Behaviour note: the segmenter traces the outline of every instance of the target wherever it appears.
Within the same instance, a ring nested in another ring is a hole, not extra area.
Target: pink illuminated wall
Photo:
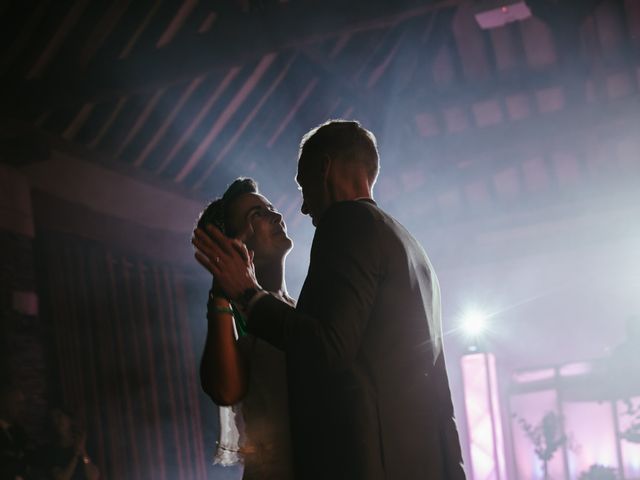
[[[610,402],[604,402],[587,401],[583,402],[567,402],[563,403],[565,431],[569,438],[567,453],[570,478],[578,478],[582,472],[588,471],[591,465],[596,464],[608,467],[619,468],[616,450],[616,435],[613,420],[612,406]]]
[[[465,404],[470,455],[471,459],[470,473],[473,480],[506,480],[504,441],[498,395],[495,361],[493,354],[483,353],[462,356],[461,362],[464,384]]]
[[[632,443],[622,438],[620,444],[622,461],[624,465],[624,479],[640,479],[640,444],[636,443]],[[616,404],[620,431],[624,431],[629,428],[632,422],[632,417],[626,414],[627,409],[625,403],[620,401]],[[637,407],[640,406],[640,397],[636,397],[631,400],[633,405]]]
[[[524,480],[542,480],[544,476],[541,462],[535,453],[533,444],[516,419],[523,418],[531,425],[536,425],[540,423],[545,414],[551,411],[558,413],[557,408],[558,401],[556,392],[552,390],[544,390],[510,396],[510,409],[514,416],[511,423],[515,467],[517,478]],[[549,476],[554,479],[564,479],[565,477],[562,451],[558,451],[548,464]]]
[[[628,413],[627,405],[622,401],[614,401],[602,396],[603,390],[596,385],[603,377],[592,376],[589,364],[570,364],[562,367],[531,370],[514,374],[510,385],[509,406],[512,415],[510,436],[515,466],[515,478],[525,480],[544,480],[541,460],[536,456],[534,444],[527,436],[518,419],[522,418],[532,426],[539,425],[546,413],[553,412],[560,416],[562,429],[567,438],[565,444],[557,450],[548,465],[549,478],[556,480],[565,479],[577,479],[593,465],[599,465],[616,469],[619,480],[640,480],[640,445],[621,438],[618,433],[627,430],[633,421],[633,416]],[[640,397],[634,397],[631,403],[637,408],[640,404]],[[571,382],[570,377],[577,378],[581,383]]]

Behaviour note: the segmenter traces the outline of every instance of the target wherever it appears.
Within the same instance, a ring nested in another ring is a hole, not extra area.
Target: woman
[[[70,413],[61,408],[52,408],[49,418],[53,433],[52,442],[43,450],[44,461],[50,478],[54,480],[97,480],[100,476],[99,471],[88,455],[86,449],[86,433],[75,424]]]
[[[230,464],[243,459],[245,480],[293,479],[287,400],[287,391],[284,354],[265,342],[246,333],[243,318],[215,285],[214,279],[207,307],[208,329],[200,370],[202,387],[220,408],[221,422],[221,436],[216,457],[219,463]],[[230,185],[222,197],[211,203],[201,214],[192,240],[196,248],[196,259],[206,268],[211,254],[209,248],[211,241],[206,233],[208,229],[217,228],[229,237],[237,239],[243,243],[253,260],[257,280],[264,289],[293,305],[294,301],[288,295],[284,278],[284,261],[293,244],[287,233],[282,217],[264,196],[260,195],[253,179],[239,178]],[[242,432],[238,441],[238,431]]]

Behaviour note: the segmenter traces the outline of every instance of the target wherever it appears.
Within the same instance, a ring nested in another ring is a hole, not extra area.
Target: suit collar
[[[377,206],[377,204],[374,199],[367,197],[360,197],[353,200],[356,201],[361,201],[369,203],[374,205]]]

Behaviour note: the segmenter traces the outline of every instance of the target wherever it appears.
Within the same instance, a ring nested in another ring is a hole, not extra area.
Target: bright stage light
[[[462,323],[462,327],[465,333],[470,336],[478,336],[482,334],[485,330],[487,326],[486,316],[484,313],[477,311],[470,311],[463,316]]]

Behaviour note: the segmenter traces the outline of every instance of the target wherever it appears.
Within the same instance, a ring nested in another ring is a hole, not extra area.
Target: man
[[[246,309],[249,331],[286,352],[296,479],[391,479],[464,479],[459,442],[455,425],[443,353],[438,282],[423,248],[399,223],[380,209],[371,197],[379,167],[375,136],[353,121],[331,121],[309,132],[302,140],[296,178],[303,195],[302,213],[309,215],[316,227],[308,274],[295,309],[263,291],[256,281],[249,254],[242,246],[209,229],[217,247],[207,252],[207,265],[231,299]]]

